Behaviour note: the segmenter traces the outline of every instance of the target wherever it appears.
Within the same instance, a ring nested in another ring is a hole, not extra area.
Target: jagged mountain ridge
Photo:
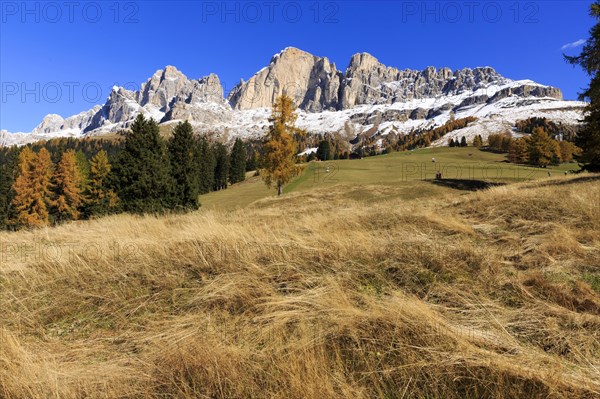
[[[422,71],[410,70],[401,70],[383,65],[374,57],[367,53],[354,54],[345,72],[338,71],[334,63],[330,63],[326,57],[321,58],[294,48],[289,48],[273,57],[269,66],[260,71],[249,80],[241,83],[233,89],[228,98],[233,108],[243,110],[270,106],[275,98],[284,90],[295,98],[301,109],[311,112],[342,110],[349,109],[357,105],[372,104],[389,104],[417,99],[454,95],[486,87],[491,84],[501,85],[511,82],[489,67],[457,70],[453,72],[450,68],[442,68],[438,71],[433,67],[429,67]],[[532,96],[562,99],[562,92],[557,88],[535,84],[522,90]]]
[[[265,130],[268,111],[276,97],[285,92],[293,97],[301,110],[299,124],[309,130],[322,133],[337,131],[351,124],[354,130],[380,128],[382,134],[388,131],[405,132],[413,128],[442,123],[450,112],[488,115],[502,109],[524,110],[533,105],[546,104],[554,115],[557,108],[569,113],[564,119],[575,123],[584,103],[563,101],[560,89],[528,81],[515,81],[505,78],[489,67],[455,70],[429,67],[422,71],[401,70],[383,65],[369,53],[354,54],[344,72],[340,71],[325,57],[319,57],[290,46],[271,58],[271,62],[247,81],[241,81],[224,99],[224,90],[217,75],[213,74],[199,79],[189,79],[174,67],[170,66],[158,71],[141,86],[138,92],[115,86],[105,104],[66,119],[56,115],[49,115],[30,133],[9,134],[5,131],[0,132],[0,144],[18,144],[52,137],[67,136],[97,135],[127,128],[139,112],[166,124],[187,119],[201,132],[231,133],[235,135],[261,135]],[[515,99],[527,100],[527,104],[511,101]],[[537,107],[536,112],[544,114],[545,108]]]

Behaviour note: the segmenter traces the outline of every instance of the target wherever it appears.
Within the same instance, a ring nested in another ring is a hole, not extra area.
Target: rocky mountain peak
[[[247,109],[271,107],[277,97],[284,93],[293,97],[298,105],[304,109],[317,112],[326,109],[335,109],[341,75],[327,58],[315,56],[309,53],[293,47],[289,47],[272,57],[270,64],[258,72],[246,82],[242,81],[230,92],[228,99],[233,108],[242,110]]]
[[[345,71],[341,72],[325,57],[319,57],[293,47],[289,47],[272,57],[270,64],[258,72],[247,81],[241,81],[231,92],[228,99],[232,107],[239,110],[271,107],[276,97],[285,92],[293,97],[300,108],[310,112],[319,112],[325,110],[343,110],[366,104],[388,104],[411,100],[453,95],[473,91],[493,85],[503,85],[513,81],[503,77],[492,68],[486,67],[453,71],[446,67],[436,69],[432,65],[420,71],[407,69],[402,70],[382,64],[370,53],[357,53],[352,56]],[[543,96],[560,97],[556,90],[542,90],[528,90],[527,93]]]
[[[147,82],[142,85],[136,100],[142,105],[151,104],[166,112],[169,103],[186,84],[188,81],[187,77],[173,66],[167,66],[162,70],[158,70]]]
[[[368,53],[362,52],[364,53],[357,53],[352,56],[346,72],[350,71],[369,70],[381,66],[377,58]]]
[[[186,76],[175,67],[173,66],[167,65],[162,71],[161,76],[161,80],[172,80],[183,79],[187,79]],[[160,70],[156,72],[161,72],[161,70]]]
[[[47,136],[98,134],[127,128],[139,112],[162,123],[186,119],[194,123],[195,128],[212,131],[224,128],[259,131],[265,128],[265,119],[256,115],[267,115],[277,97],[284,93],[293,97],[298,107],[305,112],[303,118],[314,119],[313,131],[339,131],[351,113],[352,123],[372,128],[381,122],[398,123],[421,120],[426,124],[439,116],[447,116],[451,110],[458,114],[474,112],[481,108],[493,110],[492,115],[496,112],[496,103],[501,102],[503,107],[526,107],[532,104],[563,99],[559,89],[541,85],[531,81],[514,81],[503,77],[491,67],[453,69],[429,67],[422,70],[400,69],[384,65],[369,53],[357,53],[352,56],[345,71],[339,71],[327,57],[320,57],[294,47],[288,47],[272,57],[271,62],[246,81],[242,80],[224,100],[224,91],[218,76],[213,74],[197,79],[189,79],[175,67],[168,65],[156,71],[141,87],[139,91],[131,91],[121,87],[114,87],[105,104],[65,119],[58,115],[48,115],[41,122],[24,141]],[[17,142],[8,133],[3,132],[0,143]],[[350,111],[343,113],[322,113],[322,111]],[[261,109],[246,113],[237,111]],[[324,120],[336,121],[327,125]]]
[[[37,133],[45,133],[57,130],[62,126],[64,122],[64,118],[62,116],[55,114],[47,114],[43,119],[39,125],[34,128],[32,132]]]

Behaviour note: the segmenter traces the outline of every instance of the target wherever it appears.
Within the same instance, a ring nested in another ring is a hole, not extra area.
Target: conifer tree
[[[230,173],[229,179],[232,185],[245,180],[246,170],[246,152],[243,141],[238,137],[235,142],[231,152]]]
[[[572,143],[564,140],[559,142],[560,158],[562,162],[572,162],[575,156],[581,155],[581,149],[580,149]]]
[[[453,138],[452,138],[448,140],[449,147],[451,147],[452,148],[456,146],[456,144]]]
[[[481,148],[483,145],[483,140],[481,136],[482,135],[478,135],[474,138],[473,142],[473,146],[476,148]]]
[[[329,159],[331,150],[330,149],[330,144],[328,140],[321,140],[319,143],[317,150],[316,157],[321,161],[325,161]]]
[[[589,86],[580,96],[581,100],[590,99],[584,115],[583,126],[576,134],[574,143],[583,150],[577,158],[583,169],[593,172],[600,172],[600,2],[594,2],[591,6],[590,11],[590,15],[598,21],[590,30],[590,37],[584,46],[580,55],[572,57],[565,56],[566,60],[573,65],[579,65],[591,78]]]
[[[79,171],[81,179],[81,183],[82,193],[86,193],[88,189],[90,172],[90,163],[87,157],[81,149],[76,152],[76,158]]]
[[[107,152],[101,149],[90,161],[90,166],[89,185],[87,191],[87,212],[88,216],[103,216],[110,213],[117,208],[118,203],[118,199],[115,193],[110,187],[110,181],[111,165],[109,161]]]
[[[526,139],[520,138],[521,139],[512,140],[510,144],[509,149],[508,157],[509,161],[513,163],[524,164],[528,163],[528,145]]]
[[[541,127],[535,127],[531,135],[527,140],[528,148],[528,159],[530,164],[544,167],[550,164],[553,158],[553,156],[557,151],[557,143],[549,137],[545,130]]]
[[[214,189],[214,177],[216,165],[216,161],[213,148],[205,137],[202,137],[196,141],[195,150],[196,165],[199,165],[198,182],[199,190],[200,194],[206,194]]]
[[[262,162],[264,169],[261,174],[268,187],[275,185],[279,196],[283,193],[283,186],[291,180],[297,173],[296,162],[297,146],[293,138],[294,132],[296,131],[295,122],[297,118],[293,101],[290,97],[284,94],[277,99],[273,107],[272,115],[270,121],[272,124],[266,137],[265,152]]]
[[[251,154],[246,165],[246,171],[252,171],[257,169],[258,167],[258,160],[257,151],[253,148],[251,148]]]
[[[159,133],[159,127],[153,119],[147,120],[139,113],[131,127],[131,131],[126,134],[125,143],[113,167],[114,184],[119,198],[125,211],[137,213],[159,213],[173,206],[172,195],[173,183],[170,171],[170,163],[165,143]]]
[[[214,147],[214,151],[216,163],[215,162],[214,183],[214,190],[217,191],[228,188],[227,187],[229,176],[230,161],[228,152],[227,148],[224,144],[220,143],[216,143]]]
[[[462,136],[460,144],[461,147],[466,147],[468,146],[465,136]]]
[[[19,148],[15,146],[7,150],[6,159],[0,165],[0,229],[4,229],[8,227],[9,218],[10,219],[14,217],[14,208],[12,203],[14,196],[13,186],[19,169]]]
[[[25,147],[21,152],[19,159],[19,172],[17,177],[13,186],[13,190],[15,194],[13,202],[15,209],[15,218],[11,223],[17,227],[24,227],[29,228],[46,226],[49,222],[49,208],[53,204],[52,197],[52,180],[54,167],[49,152],[43,147],[36,155],[29,147]]]
[[[64,152],[56,168],[54,179],[56,194],[56,199],[54,202],[54,217],[56,222],[71,220],[77,220],[80,216],[80,208],[83,204],[82,184],[82,180],[75,152],[71,150]]]
[[[173,135],[169,141],[168,146],[171,164],[171,173],[174,180],[174,187],[173,194],[174,204],[185,209],[197,209],[199,206],[199,182],[198,178],[199,170],[199,166],[196,162],[195,155],[195,142],[193,134],[193,129],[190,123],[186,121],[177,125],[173,131]]]

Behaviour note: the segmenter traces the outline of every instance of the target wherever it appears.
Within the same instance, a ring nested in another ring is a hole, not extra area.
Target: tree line
[[[186,121],[175,126],[171,137],[167,140],[161,137],[157,122],[139,115],[122,140],[109,141],[64,139],[18,147],[4,148],[0,153],[0,228],[15,229],[48,226],[72,220],[86,219],[119,212],[152,213],[193,210],[200,207],[198,195],[226,188],[245,179],[249,150],[241,139],[236,139],[231,150],[225,144],[194,135],[192,126]]]
[[[437,127],[425,129],[415,129],[405,135],[396,136],[396,135],[390,137],[385,142],[386,145],[390,147],[390,150],[401,151],[427,147],[431,145],[431,143],[441,138],[450,132],[467,127],[471,123],[478,119],[474,117],[467,117],[465,118],[455,119],[451,118],[444,125]]]
[[[543,167],[573,161],[575,157],[581,154],[581,149],[571,142],[564,140],[559,140],[553,139],[543,127],[537,126],[532,131],[530,135],[519,138],[513,138],[509,133],[503,134],[491,134],[488,138],[488,144],[487,149],[495,152],[506,153],[509,162],[521,164],[526,164]]]

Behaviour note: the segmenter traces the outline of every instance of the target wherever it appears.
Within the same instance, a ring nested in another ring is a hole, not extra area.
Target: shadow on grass
[[[570,185],[580,183],[591,182],[596,181],[600,181],[600,174],[595,174],[593,175],[588,175],[561,181],[562,180],[555,179],[544,182],[535,183],[537,187],[554,186]]]
[[[505,183],[493,182],[489,182],[481,180],[465,179],[437,179],[435,180],[430,180],[431,183],[441,186],[459,190],[468,191],[475,191],[487,189],[492,187],[505,185]]]

